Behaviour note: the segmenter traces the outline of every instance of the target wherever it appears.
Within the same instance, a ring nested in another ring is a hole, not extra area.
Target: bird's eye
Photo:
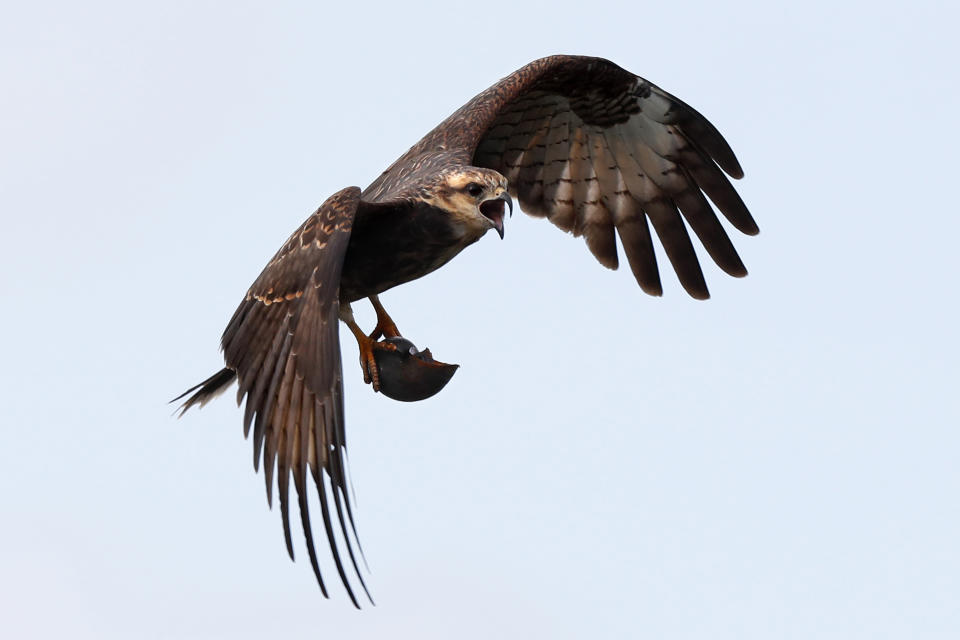
[[[483,188],[479,184],[475,183],[471,183],[467,185],[466,190],[470,196],[475,197],[479,197],[483,192]]]

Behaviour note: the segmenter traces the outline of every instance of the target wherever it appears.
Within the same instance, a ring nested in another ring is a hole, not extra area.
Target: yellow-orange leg
[[[380,392],[380,384],[379,371],[374,354],[375,349],[395,351],[397,347],[390,343],[377,342],[377,338],[385,333],[384,328],[380,328],[380,314],[378,310],[378,327],[369,336],[362,330],[356,322],[349,304],[342,304],[340,308],[340,319],[345,322],[355,337],[358,343],[360,363],[364,378],[364,382],[372,385],[375,392]],[[384,310],[385,316],[395,331],[396,328]]]
[[[381,337],[385,337],[389,338],[401,336],[398,328],[381,303],[377,295],[373,295],[368,298],[375,309],[377,316],[377,324],[373,332],[368,336],[372,339],[377,340]]]

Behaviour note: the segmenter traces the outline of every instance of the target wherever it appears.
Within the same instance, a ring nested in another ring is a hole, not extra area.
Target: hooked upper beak
[[[504,209],[508,208],[512,217],[512,200],[509,194],[504,190],[499,196],[485,201],[479,207],[481,213],[492,222],[502,240],[504,236]]]

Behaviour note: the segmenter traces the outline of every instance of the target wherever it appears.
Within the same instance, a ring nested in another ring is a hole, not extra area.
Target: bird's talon
[[[378,342],[371,339],[368,339],[360,343],[360,362],[365,384],[371,384],[375,392],[379,392],[381,387],[380,380],[380,372],[376,361],[375,350],[395,351],[399,348],[394,344],[384,341]]]

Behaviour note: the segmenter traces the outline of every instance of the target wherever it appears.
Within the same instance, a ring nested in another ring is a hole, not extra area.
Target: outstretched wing
[[[756,235],[757,225],[725,175],[742,178],[743,172],[732,150],[717,130],[697,111],[658,87],[604,59],[577,56],[553,56],[530,63],[480,94],[432,131],[379,179],[385,183],[414,157],[433,150],[460,151],[462,161],[497,170],[509,180],[511,192],[528,214],[545,217],[562,229],[584,237],[591,252],[608,268],[618,267],[615,231],[619,234],[627,259],[640,286],[649,294],[663,293],[648,223],[649,219],[685,289],[696,299],[710,296],[686,226],[692,228],[713,260],[727,273],[740,277],[747,271],[706,197],[742,232]]]
[[[357,578],[366,592],[354,551],[356,536],[347,485],[341,362],[339,341],[338,286],[353,221],[360,202],[360,190],[352,186],[333,195],[294,232],[252,285],[223,334],[222,345],[227,366],[238,374],[238,403],[246,396],[244,419],[245,437],[253,425],[254,465],[257,469],[262,454],[268,502],[272,504],[273,474],[276,470],[286,548],[293,559],[289,511],[289,482],[292,475],[309,557],[322,591],[327,595],[316,555],[307,502],[307,473],[311,474],[319,496],[323,524],[337,571],[355,606],[359,606],[348,579],[337,540],[339,534]]]

